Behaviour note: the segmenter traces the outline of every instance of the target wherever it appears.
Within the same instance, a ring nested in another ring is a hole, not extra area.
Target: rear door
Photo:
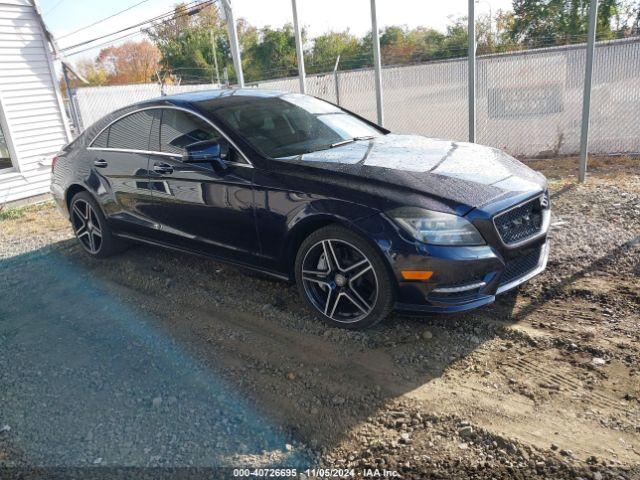
[[[202,118],[190,112],[175,108],[163,108],[159,135],[160,153],[151,153],[149,169],[152,192],[152,204],[148,215],[159,227],[159,232],[164,241],[175,245],[198,250],[245,263],[252,263],[259,250],[253,207],[253,168],[216,128]],[[218,141],[227,153],[226,168],[221,169],[210,163],[183,163],[183,156],[190,145],[205,141]]]
[[[148,234],[154,227],[153,222],[149,219],[147,210],[151,200],[151,192],[149,184],[149,147],[150,131],[159,129],[159,109],[146,109],[126,115],[113,123],[96,137],[88,150],[92,159],[93,173],[101,179],[101,188],[96,189],[109,221],[115,229],[136,234]]]

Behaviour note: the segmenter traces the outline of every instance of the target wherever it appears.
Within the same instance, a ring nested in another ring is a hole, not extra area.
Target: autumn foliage
[[[136,42],[130,41],[117,46],[112,46],[102,49],[94,60],[85,59],[76,64],[76,70],[92,85],[117,85],[143,83],[147,83],[155,81],[156,74],[161,57],[160,51],[154,44],[147,40]],[[78,83],[75,79],[73,83]]]

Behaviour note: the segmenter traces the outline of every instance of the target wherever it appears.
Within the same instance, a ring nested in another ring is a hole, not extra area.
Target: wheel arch
[[[346,217],[327,213],[318,213],[313,215],[305,217],[294,224],[291,228],[285,240],[282,255],[287,273],[291,279],[295,279],[295,262],[298,250],[306,238],[314,232],[329,225],[338,225],[346,228],[360,236],[380,253],[385,259],[385,263],[387,268],[391,269],[385,253],[381,247],[359,223],[360,218],[352,220]],[[370,213],[370,215],[375,215],[375,213]]]
[[[70,216],[70,211],[71,201],[76,194],[83,192],[87,192],[95,201],[102,215],[108,220],[104,207],[97,197],[95,193],[91,189],[85,185],[81,183],[74,183],[69,185],[65,193],[65,203]]]
[[[65,193],[65,202],[68,210],[70,211],[71,201],[74,196],[79,193],[85,191],[90,193],[89,189],[82,185],[77,183],[75,183],[70,185],[67,189]]]
[[[286,268],[286,271],[291,280],[295,278],[295,262],[297,253],[301,245],[307,237],[316,231],[330,225],[340,225],[349,228],[350,222],[344,218],[322,213],[307,217],[295,223],[288,233],[284,245],[282,255]]]

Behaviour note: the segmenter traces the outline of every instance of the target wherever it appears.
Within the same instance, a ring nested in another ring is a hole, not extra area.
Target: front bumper
[[[535,277],[546,269],[550,247],[547,239],[544,243],[523,249],[522,256],[539,251],[537,262],[530,268],[524,269],[518,276],[511,276],[505,280],[509,260],[503,260],[496,256],[496,260],[502,264],[486,263],[486,273],[470,276],[469,266],[452,259],[446,260],[447,277],[451,280],[457,277],[459,282],[433,284],[429,282],[420,285],[415,282],[411,285],[407,282],[401,282],[399,286],[399,300],[396,304],[396,310],[410,312],[441,313],[449,313],[465,311],[480,307],[494,302],[497,295],[504,293]],[[408,298],[409,302],[401,301]]]
[[[494,215],[510,205],[498,204],[484,210],[476,209],[467,215],[488,243],[482,246],[440,246],[424,244],[411,238],[391,220],[379,215],[362,221],[357,225],[373,238],[384,253],[397,281],[396,298],[396,309],[401,311],[422,312],[458,312],[472,309],[494,302],[496,296],[516,287],[544,271],[549,256],[548,227],[550,214],[548,208],[544,215],[544,222],[540,232],[523,241],[507,245],[501,239],[493,222]],[[402,277],[402,271],[426,271],[433,272],[428,280],[407,281]],[[529,201],[537,196],[529,196],[522,200]]]

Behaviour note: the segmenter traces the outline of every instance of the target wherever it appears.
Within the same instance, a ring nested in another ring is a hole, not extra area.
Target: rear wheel
[[[80,192],[73,197],[70,203],[70,219],[76,237],[79,243],[86,252],[90,255],[97,258],[104,258],[121,251],[126,247],[125,243],[114,237],[112,232],[102,212],[94,198],[87,192]]]
[[[364,239],[345,228],[338,226],[328,226],[313,233],[303,242],[297,254],[295,270],[299,291],[311,307],[324,321],[333,326],[354,329],[359,329],[372,326],[386,318],[394,304],[394,294],[393,279],[384,262],[382,255]]]

